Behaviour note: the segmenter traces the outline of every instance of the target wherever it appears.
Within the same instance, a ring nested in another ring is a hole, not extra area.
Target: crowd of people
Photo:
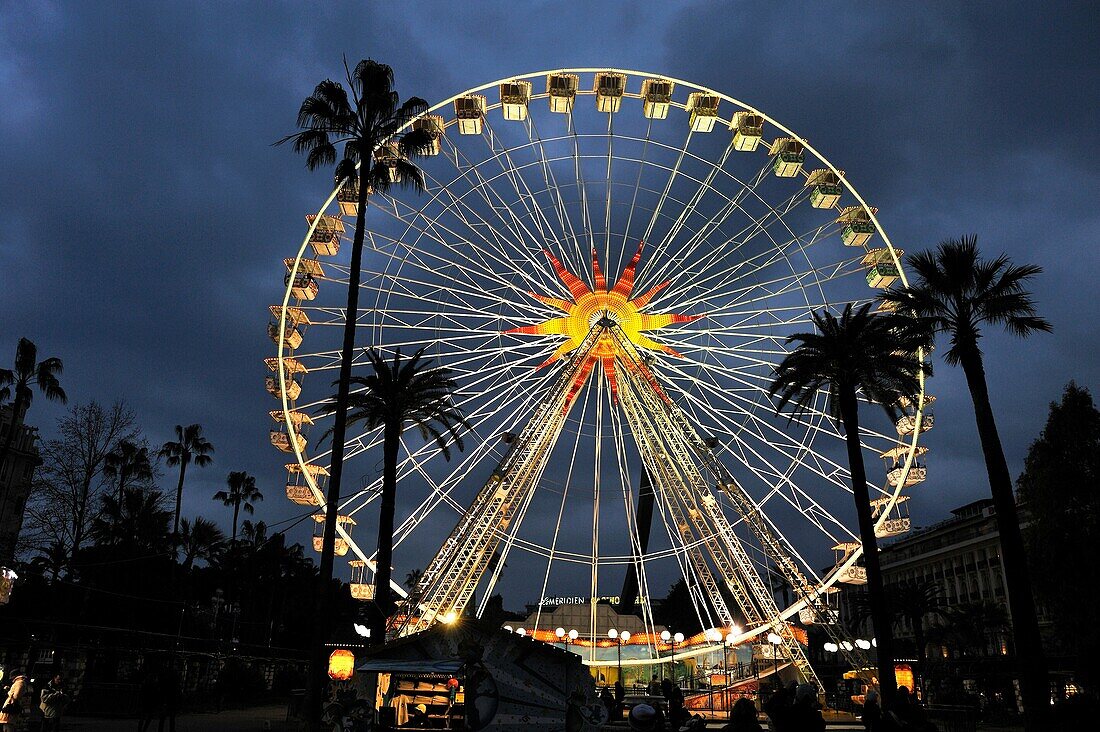
[[[61,673],[56,673],[39,689],[32,688],[32,682],[21,669],[13,669],[0,680],[3,684],[3,690],[0,694],[4,700],[0,707],[0,732],[15,732],[24,728],[31,716],[41,720],[41,729],[45,732],[56,732],[61,729],[62,718],[71,699],[66,690]],[[37,711],[32,707],[37,703]]]

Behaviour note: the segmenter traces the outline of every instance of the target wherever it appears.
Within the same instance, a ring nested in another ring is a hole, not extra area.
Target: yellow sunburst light
[[[537,335],[561,335],[567,337],[557,349],[539,368],[554,362],[578,348],[596,323],[605,317],[617,324],[629,340],[636,346],[680,356],[675,350],[646,336],[644,332],[657,330],[673,324],[690,322],[703,317],[666,313],[648,313],[642,312],[656,294],[669,285],[668,281],[658,284],[639,297],[631,298],[636,267],[642,256],[643,241],[615,284],[609,291],[595,251],[591,252],[594,290],[566,269],[549,251],[544,251],[559,278],[572,295],[572,301],[529,292],[532,297],[565,313],[564,317],[555,317],[538,324],[510,329],[504,332]],[[580,370],[571,388],[567,405],[571,403],[599,360],[611,388],[613,399],[617,396],[615,369],[616,358],[622,356],[621,348],[610,335],[605,333],[599,340]],[[630,365],[625,359],[620,359],[621,364]]]

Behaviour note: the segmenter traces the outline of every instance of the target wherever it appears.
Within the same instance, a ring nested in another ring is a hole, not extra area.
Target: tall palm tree
[[[13,369],[0,369],[0,403],[12,399],[13,422],[29,408],[33,400],[33,386],[49,400],[67,403],[67,397],[57,377],[63,370],[62,360],[52,357],[37,362],[37,346],[25,337],[18,341]],[[6,440],[0,450],[0,470],[2,472],[17,432],[14,428],[9,430]]]
[[[1036,265],[1014,265],[1004,254],[988,261],[980,256],[975,235],[942,242],[934,251],[921,252],[907,259],[914,276],[911,285],[889,289],[880,297],[895,306],[898,313],[921,319],[933,333],[947,335],[951,346],[943,353],[947,364],[961,366],[970,391],[997,519],[1023,699],[1028,729],[1041,729],[1050,700],[1045,662],[1012,483],[989,396],[980,341],[985,326],[998,326],[1021,338],[1053,329],[1048,321],[1038,316],[1031,293],[1025,288],[1029,280],[1043,271]]]
[[[423,349],[418,350],[411,358],[402,358],[399,348],[389,362],[373,347],[367,354],[374,373],[353,377],[351,381],[360,389],[349,397],[348,424],[363,423],[368,430],[383,428],[383,477],[380,503],[375,575],[375,611],[371,637],[380,642],[384,637],[385,622],[390,610],[390,589],[399,448],[406,426],[414,426],[425,440],[434,439],[446,460],[450,460],[449,437],[461,452],[464,448],[460,428],[470,428],[461,410],[453,403],[453,395],[457,385],[450,370],[441,366],[433,367],[430,359],[423,359]],[[337,395],[323,407],[330,412],[339,409]]]
[[[192,424],[186,427],[175,425],[177,440],[165,442],[158,452],[159,456],[165,460],[167,466],[172,467],[179,466],[179,476],[176,493],[173,529],[173,535],[179,532],[182,497],[185,475],[188,466],[192,461],[199,467],[206,467],[214,461],[210,454],[214,452],[214,446],[202,435],[202,425]]]
[[[216,492],[212,499],[221,501],[224,506],[233,508],[232,533],[232,541],[236,543],[239,513],[242,509],[250,515],[254,513],[254,504],[264,499],[263,495],[256,487],[256,478],[243,471],[233,471],[228,474],[227,479],[228,491],[224,490]]]
[[[304,153],[309,170],[335,165],[336,185],[357,186],[357,210],[352,245],[343,338],[326,501],[327,508],[320,564],[321,591],[317,598],[317,617],[328,618],[335,599],[331,586],[337,514],[341,488],[362,259],[368,194],[388,192],[393,183],[421,192],[424,188],[423,172],[409,160],[430,151],[435,139],[426,129],[400,133],[409,122],[427,111],[428,103],[414,96],[402,103],[395,90],[392,68],[369,59],[360,61],[351,72],[344,61],[347,87],[330,79],[323,80],[302,103],[297,120],[300,131],[280,139],[276,144],[292,143],[296,153]],[[313,644],[306,715],[319,721],[321,706],[320,684],[324,682],[323,621],[316,624],[318,636]],[[374,152],[391,141],[396,143],[398,156],[388,161],[374,160]]]
[[[884,592],[865,468],[859,435],[858,393],[883,405],[892,419],[899,397],[916,395],[920,388],[920,375],[924,367],[915,353],[926,340],[911,319],[892,314],[871,315],[869,303],[856,310],[849,303],[839,318],[827,311],[814,312],[811,316],[818,332],[796,333],[787,338],[787,342],[800,344],[776,367],[776,377],[769,390],[772,396],[778,395],[777,412],[792,403],[796,413],[809,409],[823,390],[828,395],[828,411],[844,429],[860,535],[865,561],[874,630],[877,639],[880,688],[885,708],[892,703],[895,689],[891,619]]]
[[[153,467],[149,457],[148,448],[129,440],[122,440],[105,456],[103,472],[106,477],[117,479],[118,485],[117,493],[120,504],[124,501],[124,491],[133,484],[139,484],[153,479]]]
[[[225,539],[224,534],[214,522],[201,517],[196,517],[193,522],[183,518],[180,522],[178,531],[173,533],[178,537],[178,543],[183,553],[183,566],[185,570],[191,571],[195,561],[200,559],[211,563],[216,560],[224,547]]]

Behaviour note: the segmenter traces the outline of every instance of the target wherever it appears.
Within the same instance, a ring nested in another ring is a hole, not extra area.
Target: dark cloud
[[[298,104],[318,80],[341,73],[340,57],[373,56],[394,66],[400,90],[434,100],[509,74],[565,66],[606,65],[657,71],[712,86],[763,109],[801,133],[843,169],[877,207],[896,244],[912,251],[961,233],[978,232],[985,248],[1046,267],[1035,291],[1057,331],[1024,344],[991,333],[988,342],[990,383],[1014,470],[1065,380],[1099,384],[1094,272],[1098,270],[1097,169],[1097,9],[1093,3],[899,5],[772,3],[509,3],[357,3],[311,6],[278,3],[37,3],[0,6],[0,262],[3,359],[23,334],[66,361],[65,384],[75,400],[127,398],[156,442],[167,438],[176,422],[202,421],[218,447],[216,467],[192,475],[185,513],[220,513],[207,499],[229,469],[256,473],[268,498],[261,517],[274,522],[296,513],[281,497],[282,469],[266,444],[268,398],[262,391],[266,307],[279,294],[280,264],[327,181],[271,142],[291,130]],[[916,514],[930,521],[986,491],[967,394],[961,375],[940,364],[932,389],[940,396],[930,479],[914,499]],[[59,408],[39,403],[33,416],[47,431]]]

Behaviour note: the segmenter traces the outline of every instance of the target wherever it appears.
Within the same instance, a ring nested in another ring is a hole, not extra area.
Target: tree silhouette
[[[902,398],[919,394],[922,365],[916,354],[927,339],[911,319],[891,314],[871,315],[869,303],[856,310],[849,303],[839,318],[826,311],[814,312],[812,316],[817,332],[793,334],[786,342],[799,344],[776,368],[776,377],[769,391],[774,396],[778,394],[777,413],[790,403],[794,405],[796,413],[809,408],[823,391],[828,395],[828,410],[844,430],[854,499],[865,561],[872,620],[877,641],[879,679],[884,709],[891,707],[895,690],[893,637],[889,607],[885,596],[859,432],[859,393],[883,406],[891,418],[896,417],[894,405]]]
[[[383,433],[383,477],[379,511],[378,546],[376,557],[374,602],[377,606],[372,629],[372,639],[384,639],[385,622],[391,610],[390,587],[396,501],[398,456],[402,436],[407,427],[415,427],[425,440],[434,440],[445,458],[450,459],[449,439],[462,451],[461,429],[469,427],[460,409],[452,403],[456,384],[449,369],[441,366],[433,367],[430,359],[423,359],[423,348],[409,358],[402,358],[399,348],[389,362],[374,348],[367,353],[372,370],[369,375],[352,377],[352,383],[361,388],[349,397],[348,424],[363,423],[368,430],[381,428]],[[326,403],[326,411],[337,411],[338,396]]]
[[[188,466],[192,461],[199,467],[206,467],[214,461],[210,454],[214,452],[214,446],[203,436],[201,424],[190,424],[186,428],[181,425],[175,425],[177,440],[165,442],[158,455],[165,460],[167,466],[172,467],[180,466],[176,494],[173,527],[173,535],[178,533],[185,475]]]
[[[986,261],[979,253],[976,235],[942,242],[934,251],[921,252],[907,259],[915,279],[910,285],[890,289],[881,295],[882,300],[893,305],[898,313],[920,319],[933,334],[947,335],[950,345],[943,356],[948,364],[962,366],[971,395],[999,530],[1003,564],[1012,618],[1026,725],[1027,730],[1044,730],[1049,703],[1047,672],[1012,483],[989,396],[980,341],[985,326],[998,326],[1019,337],[1052,330],[1049,322],[1038,316],[1031,294],[1025,288],[1028,281],[1043,270],[1035,265],[1015,265],[1004,255]]]
[[[334,437],[326,505],[332,508],[326,513],[320,571],[323,590],[318,596],[318,617],[327,618],[334,598],[330,589],[336,532],[336,509],[340,496],[356,325],[368,193],[388,191],[394,183],[420,191],[424,189],[423,173],[409,159],[429,152],[435,139],[426,131],[419,130],[397,135],[404,126],[429,108],[424,100],[413,96],[400,104],[391,67],[368,59],[360,61],[351,72],[345,63],[346,89],[339,83],[326,78],[301,105],[297,120],[300,131],[279,140],[276,144],[292,143],[295,152],[304,153],[309,170],[335,165],[336,185],[357,186],[357,209],[349,271],[348,292],[333,433]],[[307,715],[312,721],[320,720],[321,704],[320,688],[324,681],[323,624],[318,623],[308,688]],[[392,141],[398,154],[388,161],[374,161],[374,152]]]
[[[256,479],[246,472],[240,471],[229,472],[227,479],[228,490],[222,490],[215,493],[213,499],[217,501],[221,501],[224,506],[233,508],[232,531],[232,541],[236,543],[239,513],[242,509],[249,514],[254,514],[254,504],[264,499],[263,495],[256,487]]]

